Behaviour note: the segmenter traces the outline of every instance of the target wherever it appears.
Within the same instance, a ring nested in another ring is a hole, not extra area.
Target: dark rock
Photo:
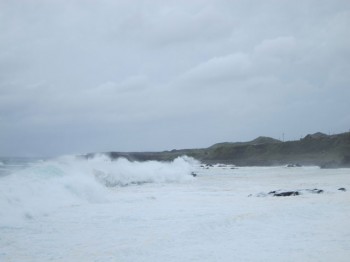
[[[306,193],[313,194],[321,194],[325,192],[323,189],[313,188],[315,189],[303,189],[291,191],[287,191],[277,190],[271,191],[267,193],[262,192],[255,195],[255,196],[259,197],[263,197],[272,196],[279,197],[294,196],[301,195]],[[343,192],[347,191],[346,188],[342,187],[337,189],[339,190],[337,191],[343,191]],[[251,195],[250,195],[248,196],[253,196]]]
[[[297,191],[285,191],[287,192],[274,193],[273,196],[281,197],[282,195],[282,197],[289,196],[295,196],[301,194]]]
[[[315,188],[316,189],[305,189],[304,191],[311,193],[319,194],[324,192],[324,190]]]
[[[194,177],[198,176],[197,175],[196,173],[192,172],[191,171],[191,175]]]
[[[332,160],[334,161],[330,161],[322,163],[320,166],[321,169],[328,169],[339,168],[340,166],[340,164],[336,161]]]
[[[285,167],[302,167],[302,165],[301,165],[297,163],[298,164],[289,164]]]

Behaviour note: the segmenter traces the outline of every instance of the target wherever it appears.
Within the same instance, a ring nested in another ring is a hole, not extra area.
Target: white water
[[[68,157],[36,164],[20,172],[0,178],[0,261],[282,261],[348,261],[350,253],[350,225],[348,221],[350,216],[349,191],[343,192],[337,189],[343,187],[350,189],[350,169],[324,170],[314,167],[293,168],[277,167],[231,169],[226,167],[202,168],[194,161],[188,158],[180,158],[171,163],[147,162],[143,163],[131,162],[123,159],[113,162],[103,156],[88,160]],[[260,194],[279,189],[287,190],[310,189],[315,188],[323,189],[325,193],[285,197],[256,197]],[[199,175],[195,179],[190,175],[193,170]]]
[[[118,198],[114,190],[118,190],[121,186],[140,185],[148,183],[169,183],[189,181],[193,179],[191,173],[193,169],[190,163],[196,163],[196,160],[186,157],[178,158],[170,163],[163,163],[154,161],[142,162],[131,162],[123,158],[113,161],[104,155],[100,155],[90,159],[80,158],[72,156],[67,156],[52,160],[43,162],[35,162],[29,167],[19,171],[17,170],[11,175],[4,177],[0,180],[0,226],[16,225],[21,223],[25,219],[33,218],[37,216],[47,215],[58,208],[89,203],[104,203],[113,201]]]

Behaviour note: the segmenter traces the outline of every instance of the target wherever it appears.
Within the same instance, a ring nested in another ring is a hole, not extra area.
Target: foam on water
[[[80,157],[68,156],[62,157],[52,160],[37,162],[28,167],[7,176],[0,178],[0,226],[5,226],[12,225],[27,219],[32,219],[39,215],[46,215],[58,208],[74,205],[80,205],[86,203],[101,203],[111,201],[118,197],[117,190],[120,186],[139,185],[146,183],[175,183],[188,181],[193,179],[191,175],[195,162],[192,158],[182,157],[176,159],[172,162],[159,162],[155,161],[139,162],[131,162],[125,159],[118,159],[113,161],[104,155],[99,155],[90,159]]]
[[[192,178],[189,174],[192,166],[185,157],[169,163],[148,162],[140,163],[120,159],[114,162],[100,156],[89,160],[68,157],[36,164],[22,172],[0,178],[0,201],[7,197],[6,201],[0,203],[0,261],[73,261],[141,261],[145,262],[164,261],[228,261],[310,261],[348,261],[350,248],[350,230],[348,221],[350,216],[349,191],[338,191],[339,187],[350,188],[349,169],[330,170],[313,167],[288,168],[284,167],[239,167],[235,169],[216,166],[208,168],[195,168],[197,176],[194,183],[178,183]],[[304,194],[287,197],[254,197],[258,193],[274,190],[315,189],[325,190],[322,194]],[[150,182],[139,187],[135,181]],[[16,214],[20,223],[15,223]]]

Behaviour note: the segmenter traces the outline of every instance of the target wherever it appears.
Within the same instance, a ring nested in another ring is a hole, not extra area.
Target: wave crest
[[[110,188],[117,188],[121,186],[140,185],[147,183],[180,183],[192,180],[191,173],[194,169],[196,162],[194,159],[186,157],[180,157],[171,162],[145,161],[147,162],[131,162],[122,158],[116,160],[112,160],[105,155],[99,155],[88,159],[82,157],[66,156],[51,160],[35,163],[29,167],[5,177],[1,177],[0,184],[0,226],[13,221],[13,217],[21,217],[27,219],[31,219],[39,214],[46,214],[57,208],[67,206],[84,204],[85,203],[99,203],[113,200],[118,197],[117,190],[110,190]]]

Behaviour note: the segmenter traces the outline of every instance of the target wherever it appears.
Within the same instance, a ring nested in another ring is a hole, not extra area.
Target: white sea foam
[[[103,155],[88,159],[80,157],[66,156],[52,160],[41,162],[37,162],[29,167],[10,175],[0,179],[0,225],[6,225],[15,223],[23,220],[23,218],[29,219],[52,212],[56,209],[64,206],[79,205],[86,203],[101,203],[111,201],[118,197],[115,190],[111,189],[111,187],[117,188],[121,186],[138,185],[146,183],[171,183],[184,182],[193,179],[190,175],[193,169],[193,159],[186,157],[181,157],[176,159],[172,162],[159,162],[155,161],[139,162],[131,162],[125,159],[118,159],[114,161]]]
[[[24,171],[0,178],[0,261],[110,261],[199,261],[203,262],[220,261],[311,261],[349,261],[350,233],[348,219],[350,215],[349,196],[349,169],[330,170],[313,167],[288,168],[284,167],[240,167],[234,170],[223,165],[206,168],[191,164],[192,159],[180,158],[170,163],[148,162],[130,162],[124,159],[112,161],[102,155],[89,160],[66,157],[33,165]],[[303,190],[315,188],[325,190],[319,194],[308,193],[287,197],[276,197],[266,194],[273,190]],[[189,183],[193,166],[197,166],[195,180]],[[265,193],[265,197],[257,197],[260,193]],[[147,182],[141,186],[133,185]]]

